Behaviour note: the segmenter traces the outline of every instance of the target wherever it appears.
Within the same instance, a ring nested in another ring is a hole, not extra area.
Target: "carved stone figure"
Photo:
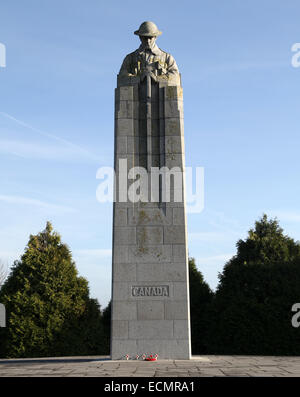
[[[126,56],[120,70],[119,75],[124,77],[128,76],[133,77],[139,77],[142,81],[148,73],[156,82],[160,78],[162,79],[175,80],[179,78],[179,73],[177,65],[173,56],[162,50],[156,45],[156,39],[161,33],[153,22],[143,22],[138,30],[133,32],[140,37],[141,43],[139,48]]]

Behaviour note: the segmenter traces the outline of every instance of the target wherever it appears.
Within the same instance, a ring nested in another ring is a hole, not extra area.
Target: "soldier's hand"
[[[143,71],[140,75],[141,82],[142,81],[143,81],[145,77],[150,75],[151,78],[155,81],[157,81],[157,77],[155,73],[151,71],[152,72],[150,72],[146,70],[147,71]]]

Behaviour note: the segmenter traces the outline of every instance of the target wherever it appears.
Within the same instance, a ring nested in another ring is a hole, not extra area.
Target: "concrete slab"
[[[0,377],[14,377],[18,376],[27,377],[70,377],[89,376],[112,377],[124,377],[128,376],[137,377],[185,377],[189,376],[196,377],[289,377],[300,377],[300,357],[284,357],[244,356],[242,359],[237,356],[192,356],[192,360],[160,360],[153,362],[146,362],[141,360],[117,361],[110,360],[108,356],[94,356],[90,357],[73,357],[26,359],[0,359]],[[264,365],[265,361],[270,364]]]

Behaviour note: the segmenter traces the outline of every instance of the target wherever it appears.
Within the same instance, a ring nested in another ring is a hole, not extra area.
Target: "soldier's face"
[[[140,38],[142,45],[145,49],[149,49],[153,48],[154,45],[156,40],[156,37],[142,36],[140,36]]]

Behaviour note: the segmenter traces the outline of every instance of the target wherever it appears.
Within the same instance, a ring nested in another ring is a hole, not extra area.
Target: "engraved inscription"
[[[163,286],[132,286],[131,289],[131,293],[133,297],[145,297],[160,296],[164,297],[165,296],[169,297],[169,286],[165,285],[161,285]]]

